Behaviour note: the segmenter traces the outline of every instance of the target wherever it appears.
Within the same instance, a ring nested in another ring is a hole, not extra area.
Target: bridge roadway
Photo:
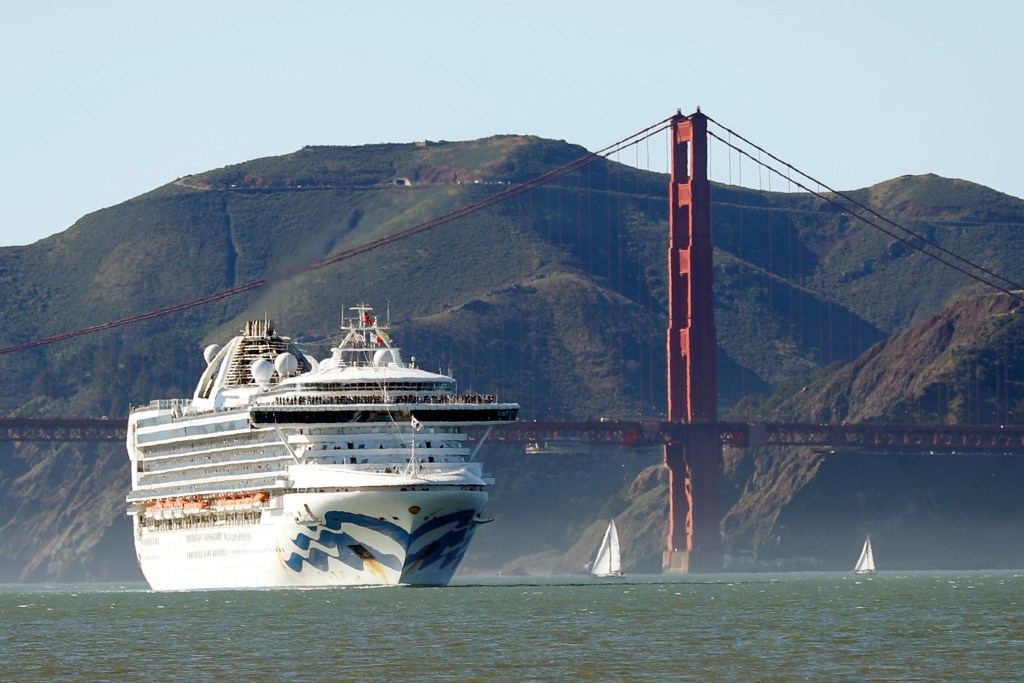
[[[541,453],[573,452],[572,445],[611,445],[623,447],[650,447],[668,444],[695,430],[713,430],[726,446],[739,448],[761,446],[808,446],[817,448],[925,453],[980,453],[1024,455],[1024,425],[925,425],[765,423],[719,422],[703,424],[688,424],[659,420],[603,420],[597,421],[520,421],[495,428],[488,439],[494,442],[524,444]],[[124,442],[126,438],[126,419],[68,418],[0,418],[0,441],[21,442]],[[471,436],[478,436],[480,432],[472,429]]]

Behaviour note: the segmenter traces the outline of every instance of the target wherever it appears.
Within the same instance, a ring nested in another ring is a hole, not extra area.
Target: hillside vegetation
[[[450,212],[585,155],[579,146],[527,136],[498,136],[477,141],[304,148],[292,154],[255,160],[182,178],[126,202],[88,215],[63,232],[28,246],[0,249],[0,346],[7,346],[189,301],[262,278],[271,283],[247,293],[161,318],[0,357],[0,415],[124,417],[132,404],[192,393],[206,343],[226,341],[248,319],[266,316],[317,354],[327,354],[341,307],[363,301],[390,312],[395,340],[424,366],[450,368],[464,387],[520,401],[523,418],[656,417],[665,412],[666,177],[603,160],[549,185],[422,234],[383,246],[328,267],[280,279],[280,274]],[[984,297],[981,287],[812,196],[715,186],[713,208],[722,413],[811,419],[985,420],[991,412],[1014,421],[1018,398],[985,377],[1018,378],[1020,330],[1013,305]],[[1000,481],[979,521],[1006,513],[1007,525],[995,542],[1023,554],[1016,504],[1001,497],[1024,479],[1006,460],[997,473],[975,460],[933,469],[912,459],[750,451],[727,454],[726,545],[734,553],[749,551],[764,559],[804,555],[839,564],[869,526],[896,537],[927,522],[937,529],[974,519],[952,504],[959,497],[988,496],[993,472]],[[601,449],[573,456],[525,456],[520,450],[490,445],[483,457],[498,480],[489,505],[496,522],[483,528],[465,563],[467,571],[578,571],[588,559],[609,516],[619,516],[628,570],[657,571],[665,533],[665,482],[659,453]],[[123,447],[0,443],[0,581],[139,579],[123,504],[129,479]],[[899,178],[853,193],[880,212],[1012,279],[1024,279],[1019,253],[1024,202],[965,181],[922,176]],[[878,481],[895,482],[885,494],[911,503],[886,508],[868,494]]]

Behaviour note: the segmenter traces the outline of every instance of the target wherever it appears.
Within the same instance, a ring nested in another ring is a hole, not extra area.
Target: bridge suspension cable
[[[557,168],[476,202],[439,216],[427,220],[406,229],[304,265],[216,292],[209,295],[171,306],[80,329],[1,348],[0,355],[16,352],[168,315],[231,297],[260,288],[266,285],[284,281],[301,274],[329,266],[380,247],[430,230],[475,213],[547,184],[643,141],[667,129],[671,117],[660,121],[597,151],[589,153]]]
[[[1024,286],[949,250],[930,239],[890,219],[846,193],[835,189],[783,160],[708,116],[708,120],[730,135],[729,140],[709,130],[708,134],[739,154],[811,194],[841,209],[857,219],[919,252],[985,285],[1024,302],[1024,294],[1014,290],[1024,290]],[[813,189],[808,185],[792,178],[789,173],[785,173],[732,142],[730,137],[736,137],[750,147],[765,155],[786,168],[831,193],[834,197]],[[905,235],[900,235],[856,211],[850,210],[850,204]],[[934,253],[921,246],[923,244],[941,253]],[[841,197],[847,204],[837,201],[835,197]]]

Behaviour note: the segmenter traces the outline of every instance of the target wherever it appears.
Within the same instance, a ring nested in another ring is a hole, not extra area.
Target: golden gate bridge
[[[711,185],[708,175],[708,139],[714,139],[749,160],[899,242],[991,288],[1020,300],[1021,286],[945,248],[925,236],[890,220],[865,204],[814,179],[698,111],[688,117],[679,113],[597,152],[593,152],[535,178],[499,191],[481,200],[387,236],[334,254],[314,262],[168,307],[3,348],[3,355],[164,316],[227,298],[332,265],[438,227],[541,188],[666,130],[670,138],[670,175],[668,197],[668,242],[667,419],[525,420],[495,430],[490,439],[506,443],[530,444],[568,440],[586,444],[628,447],[663,447],[670,474],[670,528],[663,566],[668,571],[716,571],[722,560],[719,500],[723,447],[779,446],[944,454],[1024,454],[1024,424],[828,424],[724,421],[718,419],[717,350],[713,293],[713,261],[711,235]],[[22,442],[124,442],[126,435],[125,419],[0,417],[0,440]],[[721,134],[709,129],[709,122],[719,127]]]

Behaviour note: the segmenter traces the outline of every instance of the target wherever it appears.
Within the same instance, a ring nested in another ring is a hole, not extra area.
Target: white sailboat
[[[612,520],[607,529],[591,569],[591,574],[596,577],[613,577],[622,576],[619,540],[614,520]]]
[[[854,569],[854,573],[860,574],[875,573],[875,565],[871,543],[869,535],[865,541],[862,551]]]

